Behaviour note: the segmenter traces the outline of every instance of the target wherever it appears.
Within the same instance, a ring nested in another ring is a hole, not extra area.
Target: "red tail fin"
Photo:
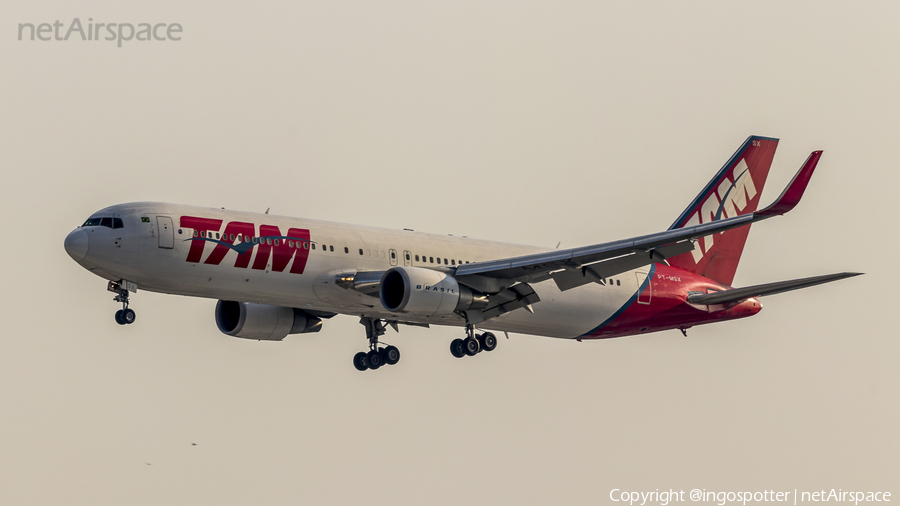
[[[669,229],[676,229],[734,216],[756,212],[779,139],[750,136],[684,211]],[[701,238],[693,251],[668,259],[671,265],[702,275],[726,285],[731,285],[751,226],[745,226],[714,235]]]

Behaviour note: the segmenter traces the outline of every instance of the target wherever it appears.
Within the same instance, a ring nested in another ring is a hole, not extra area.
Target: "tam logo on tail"
[[[724,179],[719,186],[717,191],[712,192],[703,204],[700,210],[692,215],[685,224],[684,227],[694,226],[723,218],[733,217],[741,214],[758,193],[745,161],[742,158],[733,171],[731,179]],[[715,243],[714,235],[703,237],[700,243],[700,247],[695,249],[691,252],[696,263],[700,262],[704,254],[710,251]]]
[[[676,229],[698,225],[722,219],[755,212],[758,207],[760,198],[777,145],[777,139],[753,136],[748,138],[708,183],[669,229]],[[670,264],[729,285],[733,279],[749,230],[748,226],[701,238],[693,251],[669,259]]]

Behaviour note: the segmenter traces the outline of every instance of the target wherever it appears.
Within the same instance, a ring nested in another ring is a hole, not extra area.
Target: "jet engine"
[[[216,323],[220,331],[227,335],[240,338],[260,340],[273,340],[280,341],[290,334],[317,332],[321,329],[321,319],[296,308],[285,307],[251,303],[219,300],[216,306],[215,313]]]
[[[379,289],[379,297],[383,307],[392,312],[412,313],[425,316],[446,315],[459,311],[482,309],[488,306],[487,296],[458,283],[454,277],[440,271],[415,267],[394,267],[387,271],[382,277]]]

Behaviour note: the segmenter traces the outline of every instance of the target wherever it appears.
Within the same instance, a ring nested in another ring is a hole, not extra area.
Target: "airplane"
[[[751,224],[789,212],[798,204],[823,152],[814,150],[775,202],[758,211],[760,198],[779,139],[753,135],[746,140],[666,231],[570,249],[527,246],[452,236],[314,220],[156,202],[125,203],[98,210],[65,238],[64,249],[81,266],[104,279],[122,307],[115,315],[117,324],[133,324],[136,318],[129,299],[137,290],[218,299],[213,316],[220,332],[238,338],[279,341],[293,334],[320,332],[324,321],[339,314],[357,316],[365,328],[369,348],[354,355],[353,364],[360,372],[399,362],[399,349],[379,343],[387,327],[445,325],[465,328],[465,336],[451,340],[451,355],[460,358],[494,350],[499,342],[494,332],[517,333],[582,341],[622,337],[676,329],[686,336],[692,326],[754,316],[763,308],[758,298],[860,275],[848,272],[736,288],[731,286]]]

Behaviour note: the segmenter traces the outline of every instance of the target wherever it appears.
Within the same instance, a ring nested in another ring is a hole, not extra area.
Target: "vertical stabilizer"
[[[750,136],[683,212],[669,229],[676,229],[754,212],[758,209],[760,197],[777,147],[778,139],[755,136]],[[701,238],[693,251],[676,256],[668,260],[671,265],[699,274],[726,285],[731,285],[751,226],[746,226]]]

